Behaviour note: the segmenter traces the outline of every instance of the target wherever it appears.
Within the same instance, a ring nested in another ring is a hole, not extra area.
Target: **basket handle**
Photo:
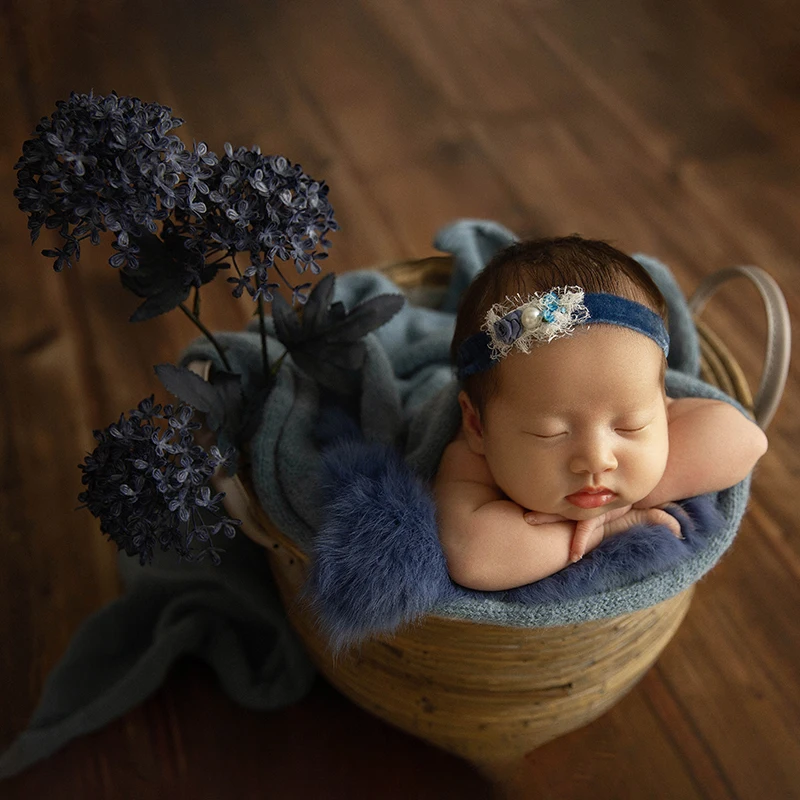
[[[767,319],[767,333],[766,356],[759,386],[754,403],[754,416],[760,427],[765,431],[778,407],[787,380],[791,348],[791,324],[786,300],[777,282],[763,269],[753,266],[736,266],[713,273],[700,284],[688,303],[690,309],[695,316],[699,315],[706,304],[724,283],[738,277],[746,277],[756,286],[764,303]]]

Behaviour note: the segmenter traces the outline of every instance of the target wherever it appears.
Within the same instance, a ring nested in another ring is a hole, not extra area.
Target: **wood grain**
[[[13,165],[37,121],[72,90],[127,93],[168,104],[188,123],[178,131],[219,151],[225,141],[282,153],[328,182],[342,230],[335,235],[328,267],[336,271],[435,253],[431,239],[440,226],[457,217],[492,218],[523,234],[584,233],[667,261],[687,294],[710,272],[735,264],[758,263],[780,282],[795,321],[800,309],[800,166],[800,30],[796,5],[776,0],[753,4],[738,0],[583,0],[366,0],[267,2],[8,0],[0,6],[0,248],[0,579],[5,601],[0,612],[0,748],[24,727],[49,672],[83,619],[119,593],[114,553],[87,512],[74,512],[81,477],[75,467],[91,444],[91,433],[158,388],[151,365],[172,359],[195,335],[180,314],[132,327],[125,321],[135,306],[107,264],[108,246],[87,249],[77,268],[56,276],[38,253],[48,237],[32,248],[15,201]],[[800,798],[800,529],[796,495],[800,473],[800,373],[793,364],[784,401],[770,429],[770,450],[755,471],[750,509],[732,550],[698,586],[690,613],[660,660],[633,692],[594,724],[541,747],[528,758],[515,790],[520,796],[543,798]],[[178,665],[158,694],[100,733],[85,737],[0,788],[2,797],[394,797],[487,797],[490,787],[470,766],[376,721],[321,682],[304,702],[270,715],[234,708],[205,669],[189,661]],[[757,294],[744,284],[728,287],[703,314],[756,383],[763,360],[764,320]],[[251,311],[211,286],[202,311],[213,328],[240,328]]]

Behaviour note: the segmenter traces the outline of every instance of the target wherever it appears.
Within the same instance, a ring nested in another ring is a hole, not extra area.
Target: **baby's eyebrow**
[[[658,399],[650,402],[640,403],[633,405],[620,406],[619,413],[622,415],[628,414],[632,415],[641,414],[651,414],[656,412],[659,402],[661,402],[660,396]]]
[[[633,415],[647,413],[653,413],[655,407],[651,404],[644,405],[628,406],[620,407],[616,412],[621,415]]]
[[[545,418],[527,418],[521,421],[519,427],[520,431],[527,434],[541,435],[543,431],[548,434],[551,432],[559,432],[568,428],[569,424],[567,420],[563,418],[547,417]]]

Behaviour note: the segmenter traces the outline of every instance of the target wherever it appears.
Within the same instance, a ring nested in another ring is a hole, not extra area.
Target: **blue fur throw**
[[[323,443],[322,522],[312,546],[312,568],[304,591],[335,651],[378,633],[388,633],[445,603],[463,598],[489,598],[525,604],[573,600],[621,587],[668,568],[696,553],[725,522],[712,495],[685,500],[675,511],[685,538],[681,541],[659,526],[637,526],[626,534],[610,538],[577,563],[540,581],[503,592],[480,592],[461,587],[450,579],[438,538],[434,500],[427,484],[417,477],[394,447],[364,441],[356,424],[343,415],[324,413],[316,434]]]

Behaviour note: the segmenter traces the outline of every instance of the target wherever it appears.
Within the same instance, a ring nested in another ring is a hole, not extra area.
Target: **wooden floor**
[[[493,218],[522,234],[582,233],[666,260],[688,294],[710,272],[736,264],[760,264],[781,283],[796,322],[800,305],[800,6],[788,0],[694,0],[339,0],[117,1],[7,0],[0,5],[0,185],[0,587],[0,749],[24,728],[48,674],[83,619],[118,594],[114,547],[105,542],[88,512],[76,512],[80,462],[92,443],[91,435],[152,391],[160,392],[151,365],[172,359],[195,334],[176,313],[133,328],[124,321],[136,305],[106,263],[109,248],[88,249],[78,268],[57,276],[28,240],[25,217],[16,207],[12,167],[39,118],[73,90],[130,94],[169,105],[188,122],[179,132],[220,152],[225,141],[284,154],[329,183],[340,226],[328,265],[338,271],[432,252],[431,239],[440,226],[457,217]],[[534,798],[684,798],[781,800],[800,797],[800,458],[798,369],[792,369],[783,405],[769,432],[771,445],[755,476],[750,509],[733,549],[699,586],[689,617],[660,660],[631,694],[599,722],[539,749],[526,760],[525,795]],[[321,682],[304,702],[272,714],[247,712],[230,703],[203,668],[182,662],[155,696],[120,720],[0,786],[3,798],[488,798],[491,787],[470,767],[368,717]],[[765,326],[757,293],[738,283],[710,306],[707,317],[756,383],[763,360]],[[250,310],[211,288],[203,311],[214,328],[240,328]]]

